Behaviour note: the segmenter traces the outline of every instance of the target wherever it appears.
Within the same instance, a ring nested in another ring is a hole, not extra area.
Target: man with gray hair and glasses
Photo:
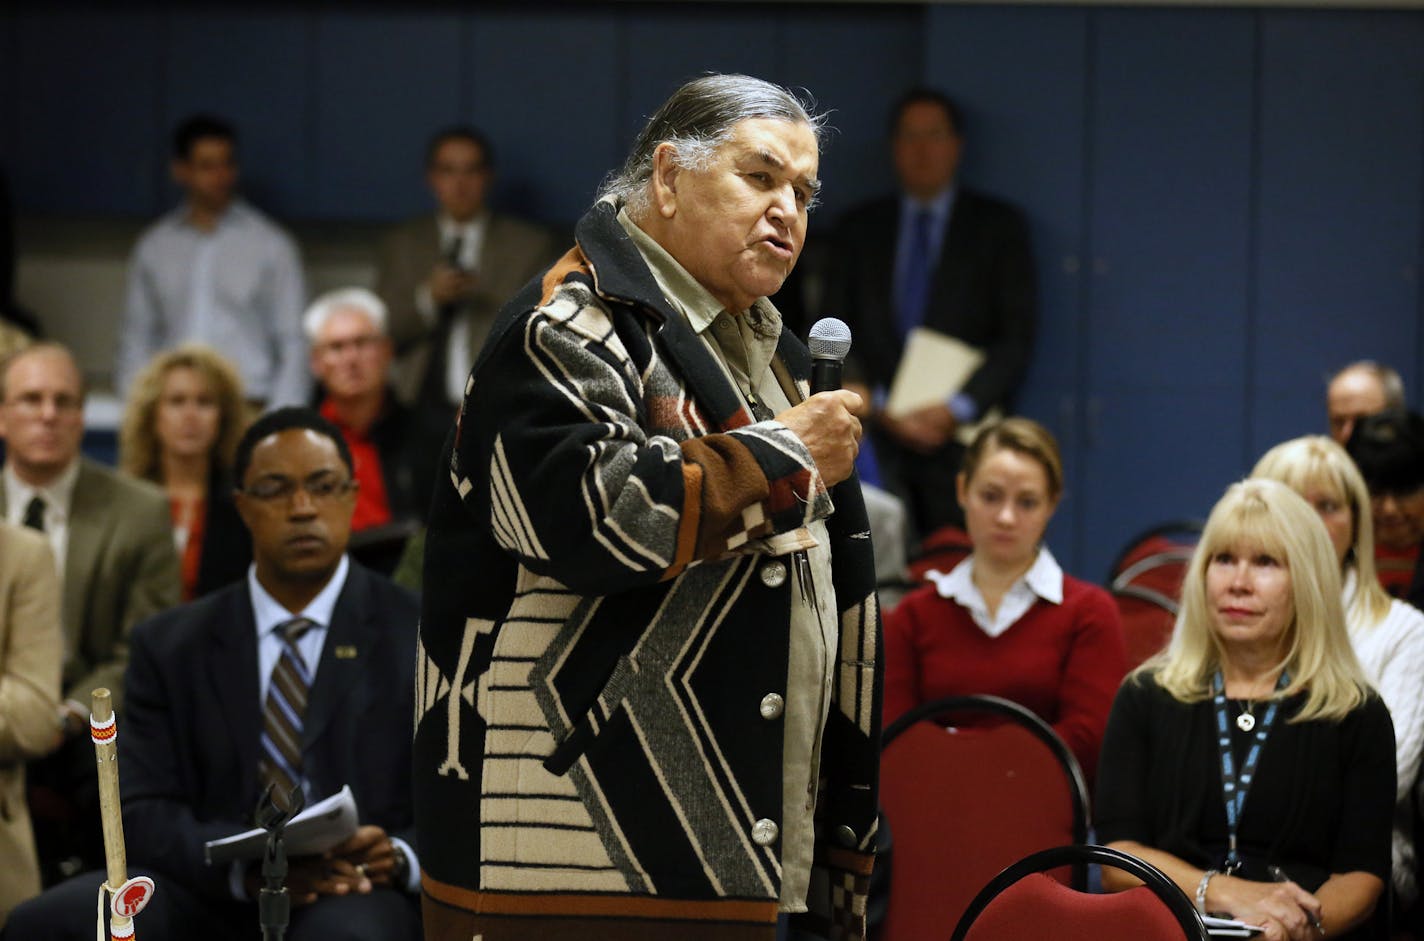
[[[415,748],[417,804],[427,939],[676,938],[724,941],[864,937],[864,895],[873,860],[880,711],[879,621],[868,527],[853,467],[860,436],[857,395],[843,390],[809,394],[810,356],[769,301],[799,257],[817,190],[821,119],[786,89],[743,75],[707,75],[683,85],[657,110],[576,230],[577,245],[505,306],[470,377],[434,500],[427,543]]]

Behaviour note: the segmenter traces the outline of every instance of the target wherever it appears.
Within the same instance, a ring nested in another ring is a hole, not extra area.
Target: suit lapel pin
[[[357,648],[353,645],[337,645],[334,650],[335,659],[342,660],[355,659],[358,654]]]

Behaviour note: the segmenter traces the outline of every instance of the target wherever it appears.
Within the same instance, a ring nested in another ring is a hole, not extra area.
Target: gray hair
[[[377,332],[383,335],[387,333],[387,309],[385,303],[373,292],[365,288],[355,287],[328,291],[320,296],[309,306],[302,319],[304,331],[309,341],[314,342],[332,314],[339,309],[356,309],[365,314]]]
[[[796,94],[780,86],[743,74],[709,74],[687,82],[674,92],[652,116],[638,136],[622,168],[609,176],[600,187],[597,200],[612,199],[618,204],[627,206],[630,215],[637,219],[649,209],[647,185],[653,173],[654,152],[664,142],[674,146],[678,166],[696,171],[708,168],[717,149],[727,142],[737,124],[748,119],[774,119],[807,125],[814,133],[818,147],[824,136],[826,114],[816,114],[814,101],[802,101]]]
[[[1373,377],[1379,384],[1385,397],[1387,409],[1397,410],[1405,408],[1405,391],[1401,375],[1394,368],[1369,360],[1360,360],[1345,366],[1329,377],[1327,385],[1332,384],[1336,379],[1349,372],[1363,372]]]

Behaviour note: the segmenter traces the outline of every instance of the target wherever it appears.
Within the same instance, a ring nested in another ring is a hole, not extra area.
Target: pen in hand
[[[1279,866],[1272,865],[1267,868],[1274,881],[1279,883],[1291,881],[1289,876]],[[1310,910],[1306,909],[1305,913],[1312,927],[1319,936],[1324,937],[1324,931],[1323,926],[1319,918]]]

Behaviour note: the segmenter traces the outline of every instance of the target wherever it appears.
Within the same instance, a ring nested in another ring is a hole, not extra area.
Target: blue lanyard
[[[1228,853],[1224,870],[1229,874],[1238,869],[1242,863],[1238,848],[1238,829],[1241,813],[1254,776],[1262,748],[1268,737],[1278,710],[1279,700],[1273,700],[1254,732],[1254,739],[1238,775],[1232,750],[1223,675],[1218,670],[1213,678],[1212,686],[1222,777],[1222,787],[1228,827]],[[1276,685],[1277,693],[1289,684],[1289,673],[1283,670]]]

